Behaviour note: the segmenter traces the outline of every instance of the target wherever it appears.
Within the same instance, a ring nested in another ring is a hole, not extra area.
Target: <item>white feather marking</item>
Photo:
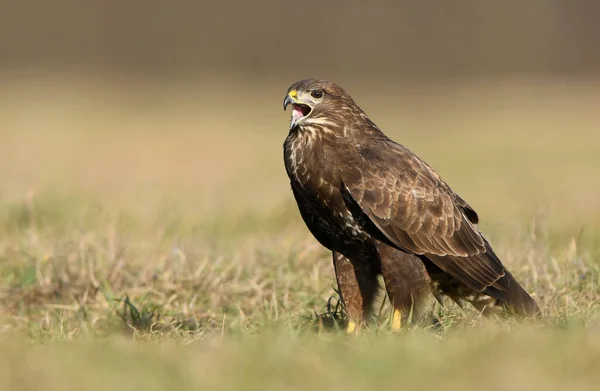
[[[323,127],[319,129],[321,131],[325,133],[331,133],[332,131],[330,127],[336,127],[336,123],[324,118],[312,118],[305,120],[304,124],[303,129],[306,128],[311,127],[306,125],[322,125]]]

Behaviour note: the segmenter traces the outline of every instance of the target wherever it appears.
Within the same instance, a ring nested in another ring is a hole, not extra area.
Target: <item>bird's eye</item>
[[[311,95],[312,97],[317,99],[322,98],[323,94],[324,93],[320,90],[315,90],[311,92]]]

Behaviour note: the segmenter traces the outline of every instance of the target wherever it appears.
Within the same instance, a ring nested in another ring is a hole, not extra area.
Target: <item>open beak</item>
[[[294,101],[292,97],[288,94],[285,98],[283,102],[283,108],[285,112],[286,110],[288,105],[294,103]]]
[[[302,119],[308,115],[309,115],[312,109],[309,105],[305,104],[298,100],[298,94],[297,90],[290,90],[284,99],[283,104],[284,111],[286,110],[288,105],[292,105],[292,113],[290,125],[290,129],[295,128]]]

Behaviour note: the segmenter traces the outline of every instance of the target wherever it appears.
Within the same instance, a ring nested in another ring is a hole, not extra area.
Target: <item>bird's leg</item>
[[[421,316],[421,311],[424,307],[423,303],[431,291],[429,279],[421,260],[414,256],[394,249],[380,242],[378,249],[381,267],[381,271],[389,298],[393,306],[393,312],[391,324],[392,330],[397,331],[401,329],[402,325],[412,317],[412,320],[416,320]]]
[[[359,330],[360,328],[360,324],[355,321],[351,319],[349,319],[348,322],[346,329],[346,334],[353,334]]]
[[[370,315],[374,299],[375,299],[378,286],[377,275],[377,269],[366,259],[358,256],[356,261],[354,262],[337,252],[333,252],[333,260],[338,286],[340,293],[348,319],[348,324],[346,328],[346,333],[351,334],[358,332],[363,321]]]
[[[394,331],[398,331],[401,329],[402,323],[402,312],[399,308],[394,308],[392,322],[392,330]]]

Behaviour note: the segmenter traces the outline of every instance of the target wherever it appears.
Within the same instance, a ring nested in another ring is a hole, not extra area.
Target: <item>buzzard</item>
[[[289,133],[284,143],[284,163],[302,219],[317,241],[332,252],[337,281],[349,321],[346,332],[353,332],[368,316],[375,296],[378,275],[382,275],[387,293],[394,308],[392,328],[398,329],[409,311],[419,307],[430,291],[440,300],[444,294],[462,306],[464,300],[486,313],[496,306],[516,316],[537,316],[540,312],[538,305],[507,270],[477,227],[479,219],[474,209],[449,187],[431,167],[407,148],[388,138],[355,102],[347,92],[333,82],[317,79],[306,79],[295,83],[289,88],[283,102],[284,111],[291,105],[292,111]]]

